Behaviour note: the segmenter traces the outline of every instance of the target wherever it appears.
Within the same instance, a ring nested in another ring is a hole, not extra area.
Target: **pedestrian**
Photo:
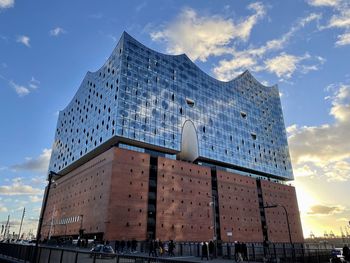
[[[247,261],[248,259],[248,251],[246,243],[242,243],[241,247],[242,245],[242,251],[243,259]]]
[[[159,255],[162,257],[164,253],[164,245],[162,241],[160,239],[158,243],[159,247]]]
[[[149,258],[152,254],[154,249],[154,244],[152,239],[149,239],[148,245],[149,247]]]
[[[210,239],[209,246],[209,253],[210,259],[213,259],[214,257],[214,252],[215,246],[213,241],[211,240]]]
[[[175,246],[174,242],[172,241],[174,240],[170,240],[170,242],[168,246],[168,252],[169,256],[175,256],[174,252]]]
[[[201,260],[203,260],[203,256],[204,257],[208,258],[206,259],[209,260],[208,253],[208,247],[206,242],[202,242],[201,245],[202,243],[201,250],[202,254],[201,255]]]
[[[343,255],[345,260],[349,262],[350,262],[350,250],[348,246],[346,244],[343,248]]]

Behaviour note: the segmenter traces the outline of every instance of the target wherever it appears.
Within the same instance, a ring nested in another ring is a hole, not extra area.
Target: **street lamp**
[[[289,237],[290,245],[291,243],[292,254],[293,260],[294,258],[294,254],[292,238],[290,228],[289,220],[289,216],[287,210],[285,206],[280,204],[272,204],[274,205],[269,205],[263,206],[264,210],[266,208],[272,208],[281,207],[283,208],[285,212],[287,225]]]
[[[209,195],[207,196],[211,197],[213,201],[208,204],[211,205],[212,205],[213,209],[213,221],[214,229],[214,233],[213,237],[215,246],[215,258],[217,255],[217,234],[216,217],[216,210],[215,212],[216,206],[216,197],[214,196]]]
[[[60,175],[52,171],[50,171],[48,175],[48,185],[45,192],[43,203],[39,220],[37,233],[35,246],[34,255],[34,261],[32,262],[37,262],[38,248],[39,241],[41,238],[41,231],[43,223],[43,219],[45,212],[49,195],[50,190],[52,182],[59,177],[60,177]]]

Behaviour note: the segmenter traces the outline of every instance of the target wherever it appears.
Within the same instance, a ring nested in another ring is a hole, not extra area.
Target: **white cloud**
[[[290,29],[289,31],[278,38],[267,41],[265,44],[259,47],[251,47],[242,51],[232,48],[232,58],[219,61],[218,65],[214,67],[213,72],[216,77],[222,80],[229,80],[246,70],[248,68],[252,71],[258,71],[267,70],[276,74],[287,74],[287,76],[291,75],[294,71],[292,67],[297,65],[303,58],[303,56],[297,56],[291,55],[287,56],[283,56],[284,53],[280,54],[280,57],[276,56],[275,58],[266,58],[270,53],[275,52],[284,48],[295,34],[299,30],[312,22],[321,19],[321,14],[312,13],[307,16],[298,20]],[[285,73],[276,69],[273,65],[273,62],[278,60],[278,59],[285,63]],[[319,64],[323,64],[325,62],[319,60],[320,57],[316,56],[312,60],[318,62],[313,64],[315,70]],[[299,66],[300,71],[305,73],[308,71],[301,65]],[[286,66],[289,66],[289,70],[287,70]],[[306,59],[312,58],[310,56]]]
[[[57,27],[49,31],[49,33],[51,36],[55,36],[56,37],[62,34],[66,33],[66,32],[63,28],[59,27]]]
[[[336,6],[338,5],[340,1],[338,0],[308,0],[308,2],[310,5],[317,6]]]
[[[232,49],[228,46],[233,39],[244,41],[247,41],[253,27],[265,14],[265,7],[260,3],[253,3],[248,6],[248,10],[253,10],[254,14],[236,23],[231,19],[217,15],[207,16],[200,16],[194,9],[188,8],[184,9],[174,22],[169,24],[162,30],[150,32],[152,40],[165,42],[167,46],[167,52],[174,54],[186,53],[192,60],[197,60],[206,61],[209,56],[218,56],[224,54],[230,53]]]
[[[298,127],[294,125],[287,128],[289,135],[288,140],[294,169],[297,171],[296,176],[300,175],[303,176],[315,174],[326,177],[328,180],[339,181],[346,181],[350,180],[350,141],[348,137],[348,132],[350,128],[350,85],[340,84],[337,91],[330,97],[332,104],[330,113],[334,118],[334,123],[319,125],[321,126],[312,126]]]
[[[33,202],[41,202],[43,200],[42,197],[36,196],[29,196],[30,201]]]
[[[337,40],[334,45],[338,47],[340,46],[349,45],[350,43],[350,2],[347,0],[309,0],[308,3],[314,6],[325,6],[331,8],[333,11],[333,15],[329,19],[329,20],[325,26],[321,26],[320,29],[326,29],[335,28],[344,29],[345,31],[341,34],[337,36]]]
[[[22,182],[13,182],[12,185],[1,185],[0,188],[0,195],[6,195],[10,196],[19,195],[39,195],[43,194],[43,190],[38,188],[33,188],[32,186],[23,184]]]
[[[28,42],[30,42],[30,38],[28,36],[22,35],[23,36],[18,36],[17,38],[17,42],[22,44],[28,47],[30,47],[30,43]]]
[[[265,69],[271,73],[275,73],[278,77],[289,78],[292,76],[292,75],[297,69],[301,61],[305,60],[310,58],[310,55],[306,54],[302,56],[297,56],[284,53],[282,53],[274,58],[268,59],[264,62],[265,64]],[[317,65],[312,65],[313,69],[317,69]],[[304,71],[305,69],[306,65],[305,67],[304,65]]]
[[[343,34],[339,35],[338,34],[338,39],[335,44],[336,46],[340,46],[349,45],[350,43],[350,32],[346,33]]]
[[[26,87],[22,85],[16,84],[15,82],[11,81],[10,80],[10,85],[20,97],[22,97],[28,95],[30,92],[29,88]]]
[[[0,0],[0,9],[10,8],[14,6],[15,1],[13,0]]]
[[[29,83],[29,87],[33,89],[37,89],[39,87],[40,81],[39,81],[33,77],[32,77]]]
[[[33,76],[29,82],[28,81],[28,86],[26,86],[18,84],[11,80],[10,82],[9,80],[9,84],[15,91],[19,96],[19,97],[23,97],[31,93],[31,92],[39,87],[40,81],[36,80]]]
[[[37,157],[35,158],[27,157],[25,161],[22,163],[11,166],[12,169],[16,171],[21,171],[25,170],[43,173],[47,172],[49,162],[51,154],[51,149],[43,149],[42,153]]]

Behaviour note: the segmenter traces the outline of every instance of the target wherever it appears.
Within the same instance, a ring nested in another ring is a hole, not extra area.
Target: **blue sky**
[[[227,81],[248,68],[259,81],[269,85],[275,84],[279,85],[292,158],[305,237],[311,232],[320,235],[325,231],[339,233],[350,218],[349,194],[350,180],[350,143],[349,139],[350,117],[350,3],[346,0],[223,1],[42,1],[0,0],[0,179],[0,222],[5,221],[9,213],[14,220],[12,230],[16,231],[22,208],[27,207],[25,231],[34,230],[40,207],[49,157],[59,110],[63,109],[74,95],[86,72],[97,70],[109,56],[124,30],[144,44],[158,51],[171,54],[185,53],[203,70],[214,77]]]

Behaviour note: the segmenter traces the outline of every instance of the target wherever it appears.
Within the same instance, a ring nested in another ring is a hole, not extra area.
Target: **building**
[[[222,82],[203,73],[185,54],[175,56],[158,53],[146,47],[124,32],[114,51],[102,68],[95,72],[88,72],[72,101],[59,115],[49,170],[60,175],[51,188],[44,217],[43,237],[77,236],[79,232],[86,237],[109,240],[158,238],[162,240],[191,241],[201,241],[215,238],[223,242],[238,241],[261,243],[265,241],[280,243],[289,243],[287,221],[282,205],[288,210],[292,241],[301,244],[303,239],[295,189],[287,184],[293,177],[279,94],[277,86],[268,87],[261,84],[247,71],[229,82]],[[281,206],[265,208],[267,204]]]

